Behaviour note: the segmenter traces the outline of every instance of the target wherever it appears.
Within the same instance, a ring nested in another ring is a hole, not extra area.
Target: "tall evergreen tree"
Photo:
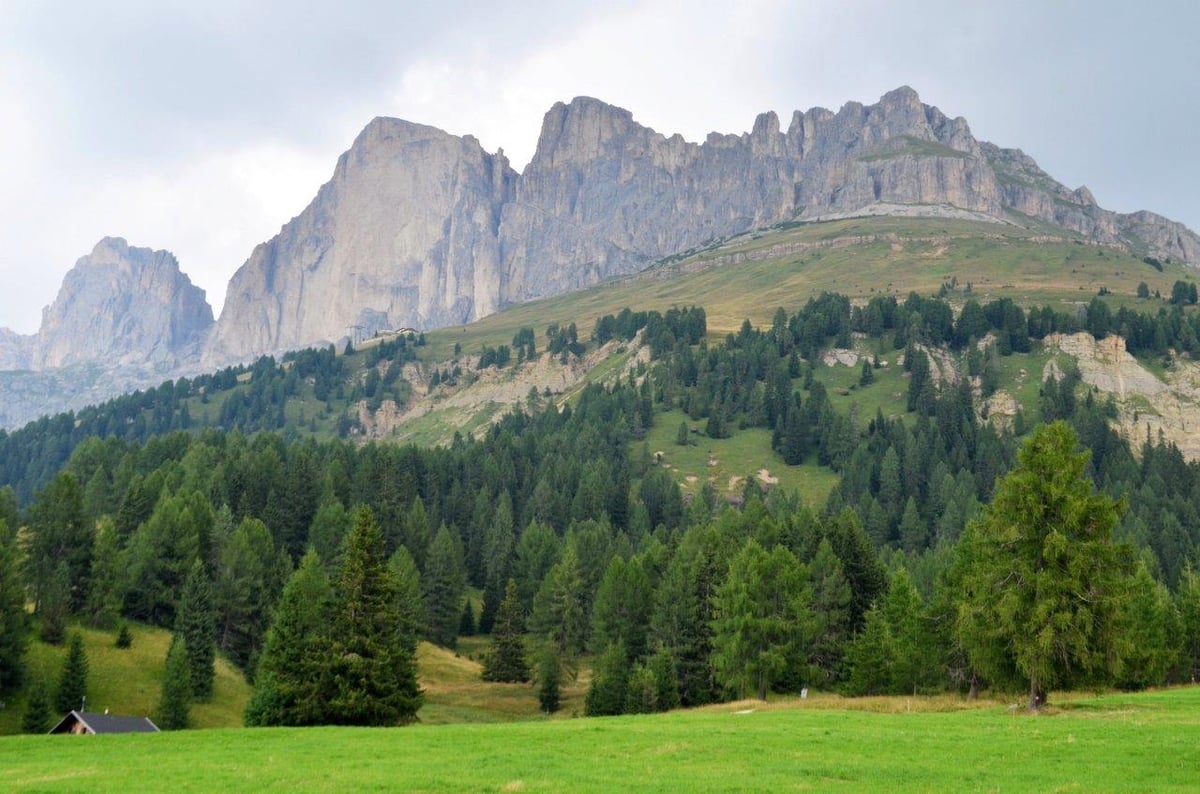
[[[93,627],[109,629],[116,625],[125,596],[124,567],[116,528],[111,519],[104,517],[97,526],[89,587],[84,611]]]
[[[424,600],[426,611],[426,636],[430,641],[447,648],[455,648],[466,580],[461,547],[452,532],[443,524],[430,546],[422,582]]]
[[[401,546],[397,549],[389,560],[389,568],[396,583],[397,591],[396,603],[399,616],[398,630],[404,646],[410,654],[415,654],[425,623],[424,597],[422,593],[420,575],[411,555],[405,547]]]
[[[482,676],[484,681],[513,682],[526,682],[529,678],[529,671],[525,656],[526,652],[524,640],[524,622],[515,580],[509,579],[504,600],[502,601],[495,620],[491,649],[484,662]]]
[[[1128,600],[1125,606],[1126,651],[1118,683],[1125,689],[1139,689],[1164,684],[1169,670],[1176,665],[1179,649],[1175,640],[1179,632],[1176,625],[1177,615],[1168,590],[1163,584],[1155,580],[1144,562],[1139,562],[1132,578]]]
[[[1121,615],[1130,564],[1127,551],[1111,541],[1121,506],[1107,495],[1096,492],[1085,471],[1089,454],[1075,452],[1076,434],[1061,421],[1035,429],[1020,452],[1017,467],[997,483],[995,496],[981,518],[971,524],[959,547],[967,563],[958,611],[960,636],[974,663],[993,683],[1003,686],[1023,682],[1028,688],[1030,709],[1040,706],[1051,688],[1089,680],[1112,679],[1123,657]]]
[[[188,650],[185,639],[177,634],[173,638],[167,654],[160,697],[155,713],[155,722],[161,730],[180,730],[190,727],[190,709],[193,687]]]
[[[846,658],[848,674],[845,690],[846,694],[857,696],[887,694],[893,681],[892,665],[895,659],[895,647],[887,619],[882,608],[877,606],[871,608],[865,616],[863,629],[847,647]]]
[[[546,644],[540,655],[538,664],[539,702],[542,711],[549,714],[559,711],[561,696],[561,663],[558,652],[553,645]]]
[[[58,712],[64,714],[72,710],[82,710],[87,693],[88,679],[88,660],[82,637],[79,633],[72,633],[68,653],[64,661],[55,698],[55,707]]]
[[[652,603],[652,593],[649,581],[638,558],[633,558],[628,563],[618,556],[611,560],[598,590],[593,609],[592,648],[600,650],[618,641],[623,642],[630,659],[638,659],[645,655],[647,650],[647,632]]]
[[[609,645],[596,662],[591,683],[585,699],[585,713],[589,716],[617,715],[623,713],[626,703],[628,679],[630,671],[627,651],[621,641]]]
[[[6,519],[0,518],[0,693],[6,693],[14,690],[22,684],[24,677],[24,654],[27,641],[27,626],[25,608],[25,593],[19,573],[15,533],[9,529]]]
[[[266,525],[258,519],[245,518],[237,526],[219,551],[213,593],[217,645],[235,664],[247,671],[253,670],[266,635],[275,598],[282,587],[278,554]]]
[[[175,632],[185,643],[187,650],[189,673],[192,684],[192,699],[197,702],[206,702],[212,698],[215,675],[215,647],[216,615],[213,607],[211,585],[208,572],[200,561],[196,559],[186,581],[176,613]]]
[[[26,734],[46,734],[53,726],[53,718],[50,699],[45,682],[39,678],[30,687],[25,711],[22,720],[22,732]]]
[[[325,713],[320,685],[327,662],[329,622],[332,615],[332,590],[319,556],[310,548],[285,586],[275,616],[267,635],[256,673],[255,689],[246,710],[246,724],[252,726],[291,725],[310,725],[323,723]]]
[[[70,613],[70,568],[64,560],[58,564],[49,582],[41,588],[41,602],[39,606],[40,620],[40,636],[43,641],[50,644],[61,644],[65,638],[66,623]]]
[[[72,474],[60,473],[39,492],[29,510],[29,528],[31,536],[26,559],[28,574],[36,605],[40,611],[43,592],[60,564],[66,563],[68,571],[69,610],[73,612],[83,607],[91,571],[94,533],[84,514],[81,488]]]
[[[751,538],[732,561],[726,579],[715,595],[715,617],[713,623],[714,666],[721,683],[739,698],[754,692],[762,700],[783,672],[807,656],[814,623],[803,567],[785,547],[778,546],[769,554]]]
[[[586,633],[586,612],[582,601],[584,585],[574,544],[568,544],[561,558],[548,572],[535,598],[530,621],[532,631],[553,644],[561,657],[574,658],[583,651]]]
[[[353,526],[347,538],[344,558],[335,589],[335,607],[331,626],[330,663],[326,678],[328,689],[328,723],[347,725],[395,725],[412,721],[421,703],[421,694],[417,684],[415,659],[401,636],[396,582],[388,568],[383,536],[369,507],[355,509]]]
[[[840,678],[844,654],[850,631],[850,606],[852,598],[849,584],[843,572],[843,567],[827,539],[822,539],[815,556],[810,565],[810,578],[812,585],[812,605],[815,621],[813,642],[809,662],[816,683],[827,685],[832,684]]]

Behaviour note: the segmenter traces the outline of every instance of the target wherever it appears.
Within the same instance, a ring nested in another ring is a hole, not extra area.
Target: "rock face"
[[[203,290],[192,284],[170,252],[131,247],[121,238],[105,238],[67,274],[55,302],[43,310],[42,324],[32,345],[31,368],[41,370],[91,362],[169,367],[195,357],[214,320]]]
[[[220,362],[342,338],[354,324],[368,331],[405,326],[427,328],[467,322],[499,308],[501,273],[498,229],[503,205],[511,200],[517,176],[502,153],[487,154],[473,137],[456,137],[435,128],[380,117],[371,122],[339,160],[332,180],[321,188],[313,202],[272,240],[259,246],[230,282],[224,309],[210,345],[207,361]]]
[[[903,86],[868,107],[852,101],[836,113],[820,108],[794,113],[785,132],[774,112],[758,116],[749,134],[712,134],[701,144],[664,136],[635,122],[630,112],[584,96],[552,107],[545,117],[535,155],[522,175],[512,171],[502,153],[487,154],[475,139],[393,119],[374,119],[339,161],[333,177],[304,212],[256,250],[231,281],[225,308],[207,351],[206,364],[216,364],[343,337],[356,325],[368,330],[406,326],[423,329],[471,321],[511,303],[581,288],[720,238],[778,222],[863,214],[964,213],[1011,222],[1025,216],[1095,240],[1193,263],[1200,262],[1200,237],[1179,224],[1146,212],[1124,216],[1101,209],[1086,188],[1071,190],[1054,181],[1023,153],[977,141],[963,118],[950,119]]]

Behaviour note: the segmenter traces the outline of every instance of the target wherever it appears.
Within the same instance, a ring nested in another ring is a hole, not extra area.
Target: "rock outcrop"
[[[32,369],[41,370],[94,362],[143,366],[170,367],[195,358],[214,321],[203,290],[193,285],[169,251],[130,247],[123,238],[104,238],[69,271],[54,302],[43,310],[43,320],[34,342],[30,361]]]
[[[332,179],[320,189],[316,198],[273,239],[257,247],[230,282],[224,307],[206,358],[215,363],[337,340],[359,325],[365,332],[405,326],[427,328],[467,322],[498,310],[501,276],[498,228],[503,205],[512,198],[516,177],[502,153],[488,154],[472,136],[457,137],[434,128],[393,119],[373,119],[338,162]]]
[[[355,325],[367,331],[404,326],[425,329],[475,320],[511,303],[582,288],[711,241],[775,223],[863,214],[963,214],[1006,222],[1029,220],[1061,227],[1091,240],[1193,263],[1200,263],[1200,237],[1181,225],[1147,212],[1122,215],[1101,209],[1086,188],[1071,190],[1054,181],[1023,153],[975,140],[966,121],[922,103],[914,90],[902,86],[871,105],[849,102],[836,113],[820,108],[793,114],[785,132],[774,112],[760,115],[748,134],[710,134],[703,144],[667,137],[637,123],[629,112],[585,96],[553,106],[545,116],[534,157],[520,176],[511,169],[502,153],[487,154],[475,139],[393,119],[374,119],[339,161],[333,177],[304,212],[256,250],[231,281],[226,305],[205,357],[209,365],[345,337]]]

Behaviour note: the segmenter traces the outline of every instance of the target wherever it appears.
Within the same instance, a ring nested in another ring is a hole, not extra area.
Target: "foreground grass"
[[[809,700],[768,705],[750,703],[665,715],[489,725],[419,726],[402,729],[335,728],[209,731],[173,734],[90,737],[13,737],[0,740],[0,788],[11,791],[104,789],[109,790],[481,790],[485,791],[722,790],[1063,790],[1094,791],[1194,790],[1200,767],[1200,749],[1195,740],[1200,723],[1200,687],[1144,694],[1075,699],[1041,716],[1029,716],[995,704],[971,707],[952,699]]]

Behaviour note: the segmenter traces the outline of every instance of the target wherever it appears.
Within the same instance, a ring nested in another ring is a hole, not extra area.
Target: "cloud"
[[[361,127],[375,115],[395,115],[479,138],[489,151],[503,147],[517,169],[531,157],[543,115],[553,102],[585,94],[628,108],[642,124],[699,141],[710,131],[745,132],[758,112],[775,109],[786,126],[791,110],[873,100],[902,83],[951,114],[967,116],[977,136],[1031,153],[1052,175],[1073,186],[1085,181],[1103,205],[1126,211],[1146,207],[1200,226],[1200,166],[1192,154],[1200,87],[1190,36],[1200,20],[1200,4],[1125,5],[1017,0],[1001,5],[929,0],[916,9],[882,0],[743,1],[615,0],[606,4],[457,0],[437,4],[352,0],[337,4],[220,0],[188,4],[144,0],[80,3],[63,0],[8,0],[0,30],[0,182],[17,188],[1,191],[0,324],[32,332],[69,266],[103,235],[121,235],[138,245],[169,249],[218,306],[228,278],[252,250],[309,202]]]

